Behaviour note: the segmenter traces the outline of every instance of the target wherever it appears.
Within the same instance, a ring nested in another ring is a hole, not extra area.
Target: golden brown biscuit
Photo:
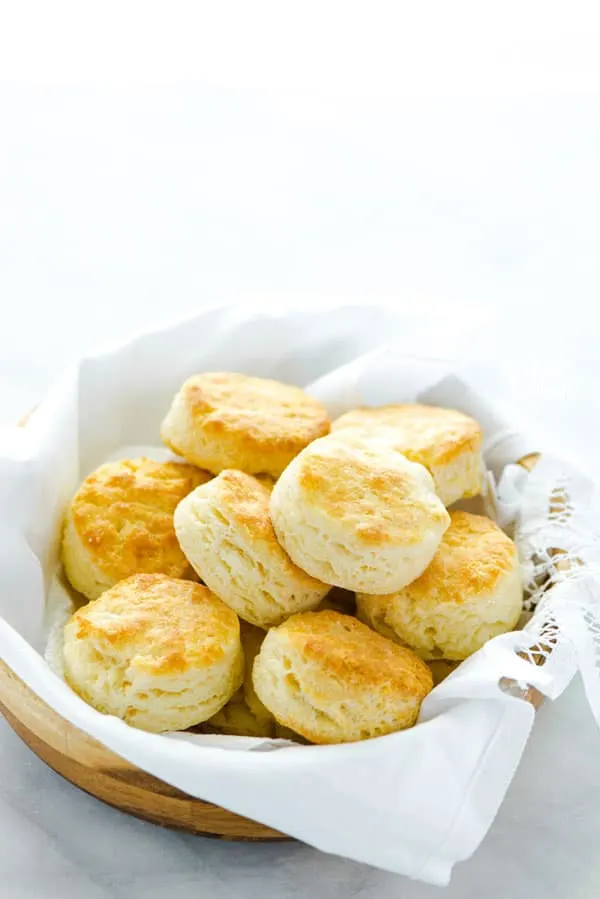
[[[522,586],[521,573],[515,545],[494,522],[487,518],[461,511],[451,513],[451,523],[431,564],[419,578],[400,591],[384,596],[357,594],[357,606],[359,618],[388,638],[410,647],[423,659],[463,660],[494,636],[512,630],[516,625],[522,609]]]
[[[174,518],[176,533],[183,552],[202,580],[244,620],[263,628],[278,624],[291,614],[316,607],[329,590],[328,586],[311,577],[293,563],[277,541],[269,513],[270,489],[252,476],[239,471],[230,470],[224,472],[192,492],[177,507]]]
[[[162,425],[161,436],[166,445],[191,462],[216,474],[227,469],[237,469],[252,474],[265,473],[276,479],[292,458],[314,439],[328,433],[330,425],[325,407],[318,401],[310,397],[300,388],[274,381],[236,373],[205,373],[189,378],[177,394]]]
[[[348,433],[355,437],[379,439],[403,454],[409,459],[426,467],[433,477],[438,495],[447,506],[464,497],[473,497],[481,492],[483,481],[483,465],[481,457],[482,433],[480,425],[472,418],[456,410],[417,404],[403,404],[369,408],[360,408],[344,414],[332,423],[332,431],[338,435]]]
[[[199,733],[272,739],[275,735],[274,720],[272,716],[268,724],[258,721],[250,710],[245,700],[243,689],[239,688],[227,704],[207,721],[194,730]]]
[[[134,727],[153,732],[183,730],[207,719],[228,702],[242,681],[244,665],[238,617],[206,588],[198,584],[157,574],[143,574],[130,577],[103,593],[101,597],[78,610],[65,626],[63,647],[65,678],[74,691],[100,712],[118,716]]]
[[[117,582],[135,573],[163,573],[173,577],[192,576],[192,571],[176,539],[173,523],[173,513],[179,501],[197,486],[210,479],[210,475],[190,465],[176,462],[155,462],[145,457],[103,464],[86,478],[73,499],[67,512],[62,541],[62,559],[66,575],[73,587],[90,599],[94,599]]]
[[[433,686],[430,669],[410,651],[381,637],[350,616],[327,610],[296,615],[268,633],[254,664],[253,679],[258,696],[279,722],[315,743],[350,742],[387,734],[413,725],[417,719],[422,701]]]
[[[397,589],[419,576],[430,562],[449,523],[448,513],[434,491],[432,478],[423,466],[411,462],[391,448],[377,442],[363,442],[344,436],[330,435],[312,443],[293,460],[274,486],[271,496],[270,512],[277,538],[295,564],[321,581],[350,590],[379,593]]]
[[[266,632],[241,621],[241,636],[244,653],[244,680],[243,684],[228,703],[202,726],[202,730],[207,733],[214,732],[232,735],[271,738],[275,736],[275,719],[262,703],[256,694],[252,680],[252,671],[254,660],[259,652]]]

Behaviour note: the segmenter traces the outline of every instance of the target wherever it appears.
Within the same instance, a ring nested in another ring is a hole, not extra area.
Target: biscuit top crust
[[[341,416],[332,423],[332,432],[352,431],[358,436],[380,437],[408,458],[427,466],[433,466],[451,462],[464,452],[480,452],[482,440],[482,429],[476,420],[456,410],[417,404],[399,404],[377,407],[365,407],[353,410]]]
[[[188,406],[192,421],[196,421],[207,435],[217,436],[224,431],[243,435],[250,444],[272,444],[276,449],[294,451],[300,444],[300,449],[313,439],[328,433],[330,425],[325,407],[317,400],[309,396],[301,388],[276,381],[235,373],[218,372],[201,374],[188,379],[182,387],[182,399]]]
[[[292,464],[296,469],[299,494],[305,503],[318,509],[323,516],[350,530],[363,544],[371,546],[420,544],[433,525],[448,523],[448,514],[436,495],[431,477],[424,467],[411,462],[394,450],[378,443],[351,439],[333,434],[311,444]]]
[[[77,533],[96,566],[115,580],[128,576],[134,571],[158,572],[180,577],[190,568],[178,544],[173,525],[173,513],[179,502],[196,487],[208,481],[211,476],[206,472],[187,464],[176,462],[156,462],[145,458],[106,463],[85,478],[70,506],[70,514]]]
[[[421,576],[403,589],[400,594],[419,604],[430,601],[462,604],[466,598],[471,602],[476,596],[492,593],[502,577],[514,571],[519,565],[515,543],[489,518],[461,511],[455,511],[450,514],[451,522],[431,563]]]
[[[132,669],[153,676],[185,674],[188,670],[208,667],[223,660],[226,649],[239,641],[240,629],[237,615],[203,585],[158,574],[139,574],[125,579],[76,612],[67,626],[69,639],[91,641],[123,660],[127,658]]]
[[[375,690],[423,698],[432,688],[432,676],[428,666],[411,651],[381,636],[353,617],[330,610],[303,613],[293,616],[272,632],[309,666],[334,680],[352,693]]]

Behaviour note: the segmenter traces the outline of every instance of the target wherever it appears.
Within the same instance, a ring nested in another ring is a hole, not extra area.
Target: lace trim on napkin
[[[588,701],[600,726],[600,511],[594,505],[594,484],[566,462],[544,455],[530,474],[514,465],[507,466],[499,483],[497,495],[498,518],[504,527],[512,527],[523,569],[525,587],[523,640],[518,648],[521,657],[551,674],[553,685],[550,695],[558,695],[571,679],[577,666],[581,670]]]

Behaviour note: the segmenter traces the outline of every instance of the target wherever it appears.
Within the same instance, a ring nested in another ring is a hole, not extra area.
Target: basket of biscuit
[[[402,348],[402,322],[390,311],[350,307],[341,309],[266,311],[217,308],[78,363],[55,385],[23,427],[6,429],[0,445],[1,554],[0,559],[0,703],[11,725],[49,765],[98,798],[152,821],[201,833],[252,839],[298,838],[318,848],[436,884],[447,883],[454,864],[472,854],[486,834],[519,762],[541,701],[559,696],[580,668],[592,709],[599,716],[598,530],[590,481],[499,418],[470,373],[451,363],[412,358]]]

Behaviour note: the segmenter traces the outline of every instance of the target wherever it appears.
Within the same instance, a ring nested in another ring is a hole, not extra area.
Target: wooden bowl
[[[285,835],[269,827],[188,795],[135,767],[65,720],[26,686],[5,663],[0,660],[0,709],[13,729],[44,762],[70,782],[104,802],[125,812],[160,825],[218,838],[257,841],[291,839]],[[541,703],[541,695],[530,688],[519,694],[536,707]],[[535,463],[537,456],[531,456],[521,462],[529,470]]]
[[[260,840],[284,840],[290,838],[269,827],[188,795],[131,765],[64,719],[45,703],[24,684],[4,662],[0,661],[0,710],[12,728],[37,755],[59,774],[86,792],[125,812],[161,825],[225,839]]]

